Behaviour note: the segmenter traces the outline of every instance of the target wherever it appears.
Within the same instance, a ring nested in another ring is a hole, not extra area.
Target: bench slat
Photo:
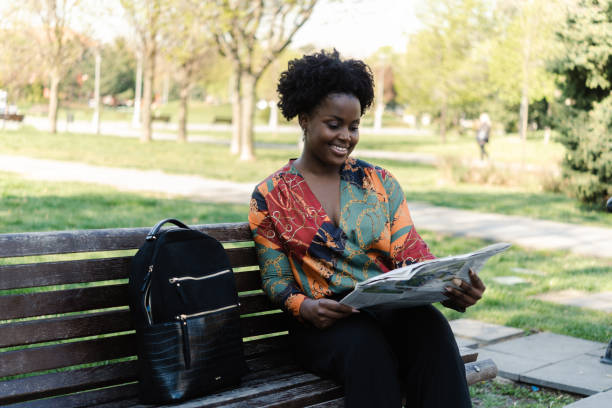
[[[280,332],[287,330],[287,316],[283,313],[277,313],[271,314],[241,318],[242,332],[242,337],[248,337],[262,335]]]
[[[121,279],[127,278],[130,264],[132,257],[117,257],[113,258],[90,259],[70,261],[52,262],[0,266],[0,290],[24,288],[54,285]]]
[[[229,248],[226,249],[226,252],[233,268],[249,266],[259,266],[255,249],[252,245],[251,247]]]
[[[56,398],[46,399],[26,402],[13,404],[5,407],[6,408],[77,408],[97,406],[101,406],[101,404],[110,403],[109,407],[117,408],[128,407],[134,405],[130,398],[137,396],[137,384],[133,383],[114,387],[79,393]]]
[[[260,271],[258,270],[243,271],[235,273],[235,278],[237,290],[239,292],[251,291],[256,290],[261,290],[261,278]]]
[[[0,265],[0,290],[24,288],[65,284],[93,282],[128,278],[132,256],[107,258],[90,259],[11,265]],[[245,247],[243,248],[231,248],[226,250],[231,263],[234,268],[251,266],[258,267],[255,251],[253,247]],[[249,281],[245,283],[245,290],[260,289],[260,280],[254,280],[250,277]]]
[[[118,229],[107,229],[20,233],[8,234],[0,234],[0,258],[56,254],[136,249],[141,246],[150,228],[122,228]],[[248,223],[225,223],[221,224],[197,225],[192,227],[207,233],[223,242],[252,241]]]
[[[127,285],[123,284],[91,287],[57,291],[10,295],[0,297],[0,320],[57,314],[114,307],[119,306],[124,306],[128,304],[128,296]]]
[[[33,344],[51,341],[128,331],[133,329],[129,310],[112,311],[59,317],[21,322],[16,322],[0,325],[0,347],[4,347]]]
[[[2,365],[0,365],[0,377],[22,374],[81,364],[96,362],[132,356],[136,353],[136,346],[135,333],[110,337],[66,343],[9,351],[2,353]]]
[[[102,366],[92,367],[56,373],[46,374],[7,381],[2,384],[2,393],[0,397],[0,405],[27,399],[41,398],[66,393],[70,393],[92,388],[124,383],[135,380],[137,370],[136,361],[128,361]]]
[[[329,380],[320,380],[312,383],[296,386],[281,391],[277,391],[269,394],[248,400],[248,406],[259,407],[304,407],[310,405],[337,398],[343,395],[343,388]],[[236,408],[246,406],[240,402],[222,405],[227,408]]]

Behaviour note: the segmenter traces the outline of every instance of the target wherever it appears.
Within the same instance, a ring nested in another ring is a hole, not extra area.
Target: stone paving
[[[477,347],[478,359],[492,359],[498,367],[498,376],[512,380],[587,396],[603,393],[603,396],[593,397],[592,403],[585,399],[583,405],[576,405],[576,408],[611,407],[612,405],[595,405],[612,399],[612,365],[600,364],[600,357],[604,354],[607,344],[595,342],[547,332],[524,336],[523,331],[513,328],[466,319],[459,319],[449,322],[459,345],[472,348]]]

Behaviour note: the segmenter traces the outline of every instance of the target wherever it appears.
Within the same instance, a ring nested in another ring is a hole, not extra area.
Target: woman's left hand
[[[449,298],[447,300],[440,302],[445,306],[460,312],[465,312],[466,308],[474,305],[481,299],[486,287],[479,277],[470,269],[469,273],[470,279],[470,283],[457,279],[452,282],[459,288],[450,287],[446,287],[445,295]]]

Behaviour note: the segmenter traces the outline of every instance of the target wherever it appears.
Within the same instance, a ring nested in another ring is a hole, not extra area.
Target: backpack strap
[[[151,241],[157,239],[157,236],[162,226],[166,223],[171,223],[181,228],[190,229],[188,226],[177,220],[175,219],[170,218],[159,221],[153,228],[152,228],[148,234],[145,239],[148,241]]]

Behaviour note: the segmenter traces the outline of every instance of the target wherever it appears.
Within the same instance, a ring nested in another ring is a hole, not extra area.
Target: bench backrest
[[[0,405],[75,392],[71,398],[94,402],[96,394],[107,393],[133,395],[136,369],[135,362],[135,338],[128,308],[127,278],[132,254],[144,241],[149,228],[134,228],[11,234],[1,234],[0,239]],[[272,305],[262,292],[257,261],[250,232],[247,223],[231,223],[193,226],[230,246],[226,250],[234,268],[241,303],[242,327],[246,353],[249,357],[285,347],[286,320],[284,315]],[[26,257],[69,253],[69,260],[23,260],[16,264],[1,258]],[[126,255],[112,256],[95,252],[133,250]],[[32,401],[33,406],[53,406],[53,401]]]

